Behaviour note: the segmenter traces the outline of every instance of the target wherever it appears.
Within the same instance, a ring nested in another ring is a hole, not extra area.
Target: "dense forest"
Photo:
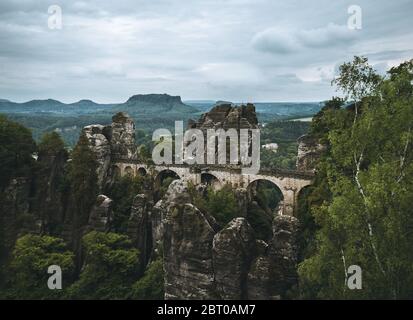
[[[309,188],[301,204],[301,218],[306,224],[304,260],[299,266],[300,284],[300,296],[305,298],[338,299],[407,299],[413,297],[413,213],[411,204],[413,199],[413,155],[412,136],[413,114],[413,59],[389,70],[384,78],[378,75],[368,63],[366,58],[356,57],[352,62],[343,64],[340,68],[340,75],[333,82],[344,95],[344,99],[354,101],[349,107],[342,108],[344,100],[337,98],[332,99],[313,120],[310,132],[327,146],[327,150],[319,164],[314,185]],[[363,276],[362,290],[350,290],[346,284],[347,268],[351,265],[361,266]]]

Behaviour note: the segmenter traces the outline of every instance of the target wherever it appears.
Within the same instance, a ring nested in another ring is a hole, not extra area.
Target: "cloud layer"
[[[26,0],[22,1],[2,0],[0,4],[0,98],[22,101],[34,98],[53,98],[71,102],[84,98],[94,99],[100,102],[119,102],[136,93],[168,93],[181,96],[185,99],[217,99],[239,101],[312,101],[326,99],[334,93],[329,83],[339,64],[358,54],[367,55],[380,72],[384,72],[387,68],[413,56],[413,0],[401,0],[396,2],[358,0],[362,13],[362,30],[352,30],[347,27],[348,8],[354,2],[318,0],[307,3],[302,1],[242,0],[195,0],[188,2],[173,0],[128,0],[54,1],[62,7],[63,29],[51,30],[47,27],[49,0]]]

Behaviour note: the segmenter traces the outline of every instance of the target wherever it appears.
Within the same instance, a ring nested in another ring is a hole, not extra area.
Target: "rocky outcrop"
[[[113,204],[113,200],[104,195],[99,195],[97,198],[96,203],[93,207],[89,216],[89,225],[91,229],[97,231],[102,232],[106,232],[110,230],[111,224],[113,218],[113,214],[112,209]]]
[[[110,140],[112,153],[112,157],[117,158],[124,158],[131,159],[136,157],[135,134],[135,125],[132,119],[127,113],[120,112],[113,116],[112,120],[111,131],[111,138]]]
[[[297,284],[297,263],[298,251],[296,243],[298,228],[298,220],[294,217],[282,215],[276,215],[273,221],[273,236],[268,245],[262,241],[256,246],[259,248],[258,255],[253,262],[248,275],[247,290],[249,299],[281,299],[287,297],[288,290]]]
[[[247,287],[248,299],[253,300],[266,300],[271,299],[271,270],[272,266],[268,257],[264,255],[260,255],[252,262],[247,278]]]
[[[208,112],[203,114],[197,122],[192,121],[188,123],[188,127],[192,129],[198,129],[202,131],[204,136],[211,140],[206,142],[209,145],[213,145],[216,138],[207,134],[208,129],[216,130],[221,129],[227,130],[230,129],[235,129],[238,133],[238,143],[240,143],[240,129],[258,129],[258,122],[255,110],[255,106],[251,104],[236,106],[230,103],[223,103],[217,104]],[[229,163],[230,157],[230,148],[226,148],[227,155],[226,156],[226,163]],[[215,163],[217,163],[218,150],[216,150]],[[205,152],[205,161],[211,161],[207,157]],[[250,147],[252,142],[248,141]],[[233,165],[237,165],[237,163],[233,163]]]
[[[298,228],[298,220],[289,216],[276,216],[273,221],[272,236],[267,243],[255,238],[255,233],[245,217],[239,217],[234,219],[221,229],[216,223],[214,218],[202,212],[190,202],[187,183],[181,180],[172,182],[164,198],[155,205],[159,214],[163,212],[163,220],[162,224],[165,279],[165,299],[278,299],[286,297],[287,292],[297,281],[296,269],[297,261],[297,253],[296,240]]]
[[[298,150],[296,166],[298,171],[314,171],[317,163],[320,157],[325,150],[325,146],[319,143],[317,139],[309,135],[303,135],[297,140],[299,144],[298,146]]]
[[[202,130],[211,129],[216,129],[221,128],[226,129],[233,128],[238,130],[241,129],[251,129],[258,128],[258,121],[256,116],[255,107],[253,104],[242,105],[240,106],[235,106],[229,103],[218,104],[214,107],[208,112],[203,114],[197,122],[191,124],[191,128],[197,128]]]
[[[150,218],[153,205],[146,194],[139,194],[134,197],[131,209],[131,214],[128,222],[127,233],[133,243],[135,247],[139,248],[140,252],[140,268],[142,272],[143,270],[149,260],[151,253],[152,244],[151,231],[151,223]]]
[[[251,261],[255,252],[255,245],[256,243],[253,230],[245,218],[235,218],[222,230],[215,235],[213,241],[213,265],[216,291],[221,299],[242,299],[247,298],[246,285],[247,276]]]
[[[271,272],[273,287],[273,295],[279,295],[283,298],[291,287],[297,284],[297,273],[298,253],[297,240],[299,228],[299,222],[297,218],[291,216],[279,215],[274,218],[273,223],[273,238],[269,244],[268,253],[272,267]]]
[[[97,124],[84,127],[83,132],[88,139],[91,150],[95,153],[98,164],[97,173],[99,190],[103,191],[107,185],[110,185],[113,181],[115,174],[112,169],[113,162],[117,159],[127,159],[134,160],[137,156],[137,149],[135,145],[135,126],[131,117],[125,113],[120,112],[113,116],[111,125],[105,126]]]
[[[98,165],[97,169],[98,181],[98,185],[101,190],[105,181],[108,177],[109,170],[111,162],[111,145],[110,141],[111,133],[111,129],[109,126],[95,125],[86,126],[83,130],[83,132],[86,136],[88,138],[91,150],[96,154],[96,158]]]
[[[187,202],[187,198],[184,193],[174,192],[176,196],[167,208],[166,215],[163,224],[164,232],[163,239],[165,282],[165,299],[210,299],[215,298],[214,293],[214,278],[212,260],[212,243],[215,232],[203,213],[193,205]],[[176,183],[169,189],[185,190],[184,181],[180,184]]]

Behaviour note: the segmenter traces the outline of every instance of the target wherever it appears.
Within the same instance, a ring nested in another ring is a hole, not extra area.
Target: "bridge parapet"
[[[284,214],[293,215],[297,206],[298,196],[301,190],[312,183],[315,173],[301,171],[280,169],[276,168],[263,168],[256,174],[243,174],[241,166],[229,165],[195,165],[179,164],[161,165],[145,164],[138,161],[125,158],[117,158],[114,164],[119,170],[122,175],[127,174],[131,174],[138,175],[140,170],[151,171],[157,175],[166,170],[172,171],[182,179],[191,181],[195,184],[200,184],[204,174],[213,175],[217,180],[217,186],[222,186],[228,183],[236,187],[248,188],[254,181],[261,180],[270,181],[280,189],[283,195]]]
[[[205,171],[217,171],[230,172],[236,174],[242,174],[242,167],[238,165],[217,165],[219,164],[211,165],[199,165],[177,164],[167,164],[157,165],[144,163],[137,160],[132,159],[128,158],[117,158],[113,160],[116,163],[126,163],[140,166],[170,168],[185,168],[189,169],[193,173],[197,173]],[[295,178],[300,179],[311,180],[315,177],[315,172],[311,171],[303,171],[275,168],[265,167],[260,169],[257,175],[263,175]]]

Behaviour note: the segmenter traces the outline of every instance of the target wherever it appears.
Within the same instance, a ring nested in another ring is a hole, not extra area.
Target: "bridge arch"
[[[134,176],[134,171],[132,167],[130,166],[126,166],[124,170],[124,174],[130,176]]]
[[[222,187],[222,182],[214,175],[210,173],[201,173],[201,183],[211,187],[215,190],[221,189]]]
[[[137,169],[137,175],[143,177],[147,175],[147,170],[143,167],[141,167]]]
[[[247,210],[247,220],[255,231],[257,238],[267,241],[272,237],[272,222],[276,213],[282,213],[284,205],[284,196],[277,184],[269,180],[263,179],[256,179],[247,186],[248,203]]]
[[[272,210],[276,210],[279,204],[284,200],[284,194],[281,189],[277,184],[270,180],[266,179],[256,179],[248,184],[247,188],[248,196],[250,201],[258,201],[262,202],[261,205],[265,206]]]
[[[155,202],[159,200],[163,197],[167,190],[170,184],[175,180],[181,179],[177,172],[174,171],[169,169],[165,169],[160,171],[159,171],[156,176],[154,181],[155,191],[155,196],[154,194]]]

